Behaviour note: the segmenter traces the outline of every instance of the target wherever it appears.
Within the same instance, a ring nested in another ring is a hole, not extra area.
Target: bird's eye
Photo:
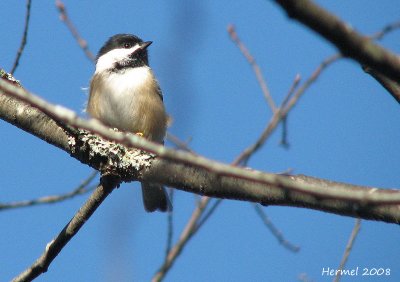
[[[124,48],[128,49],[132,47],[132,44],[130,43],[124,43]]]

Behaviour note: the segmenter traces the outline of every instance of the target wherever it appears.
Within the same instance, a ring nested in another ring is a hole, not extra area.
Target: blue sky
[[[184,140],[192,138],[190,145],[196,152],[212,159],[230,162],[259,135],[271,116],[251,68],[226,33],[227,24],[234,24],[240,37],[250,50],[263,71],[273,98],[279,104],[285,96],[296,74],[300,74],[304,81],[323,59],[336,51],[331,45],[306,28],[288,18],[272,1],[121,1],[65,1],[70,17],[93,52],[97,51],[108,37],[116,33],[132,33],[153,42],[150,48],[150,62],[160,82],[166,106],[174,121],[170,131]],[[329,67],[298,103],[289,116],[288,123],[289,150],[279,146],[281,131],[277,130],[262,149],[251,159],[249,166],[269,172],[281,172],[291,168],[296,173],[356,184],[390,188],[399,188],[400,109],[393,98],[355,63],[349,60],[342,60]],[[165,281],[296,281],[299,274],[304,273],[314,281],[332,281],[320,274],[324,267],[336,268],[339,264],[355,219],[305,209],[281,207],[264,208],[269,217],[290,241],[302,248],[296,255],[284,249],[263,225],[250,204],[236,201],[224,201],[210,220],[191,241],[176,262]],[[36,281],[148,281],[163,261],[166,238],[166,216],[160,213],[148,214],[143,211],[139,184],[125,184],[110,196],[56,259],[50,269]],[[27,89],[54,103],[63,105],[81,113],[87,96],[83,88],[87,87],[94,67],[84,55],[59,17],[53,1],[33,1],[28,43],[15,75]],[[74,189],[92,170],[54,147],[0,120],[1,173],[0,202],[8,202],[64,193]],[[0,281],[7,281],[33,263],[48,243],[64,226],[89,196],[85,195],[58,204],[0,212]],[[341,281],[399,281],[398,258],[400,251],[398,227],[392,224],[364,221],[348,262],[348,268],[382,268],[391,270],[391,276],[347,277]],[[388,23],[399,20],[400,8],[397,1],[316,1],[338,15],[362,33],[372,34]],[[25,13],[25,1],[2,0],[0,4],[0,67],[10,71],[21,38]],[[196,200],[194,195],[178,191],[175,195],[175,241],[188,219]],[[400,30],[387,36],[380,44],[398,53]]]

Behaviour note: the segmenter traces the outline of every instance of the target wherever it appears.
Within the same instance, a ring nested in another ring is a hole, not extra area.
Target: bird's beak
[[[143,42],[139,43],[138,49],[137,47],[130,55],[132,57],[136,55],[137,53],[141,53],[142,51],[146,50],[148,46],[152,44],[152,41],[145,41],[147,42]]]
[[[143,50],[144,50],[153,43],[151,42],[153,41],[145,41],[147,42],[142,42],[140,45],[140,49]]]

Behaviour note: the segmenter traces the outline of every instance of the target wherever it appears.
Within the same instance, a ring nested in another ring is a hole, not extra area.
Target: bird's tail
[[[143,182],[142,185],[142,191],[144,207],[147,212],[153,212],[157,210],[159,210],[163,212],[170,211],[172,210],[172,206],[168,196],[165,189],[162,185],[158,184]]]

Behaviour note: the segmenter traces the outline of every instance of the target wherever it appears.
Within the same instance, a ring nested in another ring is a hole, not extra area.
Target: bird
[[[151,141],[162,144],[167,130],[168,117],[163,100],[163,96],[158,81],[149,65],[148,48],[153,41],[144,41],[137,36],[130,34],[116,34],[108,39],[97,53],[95,71],[91,79],[89,95],[86,112],[93,118],[112,128],[139,135]],[[172,210],[171,203],[164,187],[157,183],[141,182],[144,208],[148,213],[158,210],[163,212]]]

